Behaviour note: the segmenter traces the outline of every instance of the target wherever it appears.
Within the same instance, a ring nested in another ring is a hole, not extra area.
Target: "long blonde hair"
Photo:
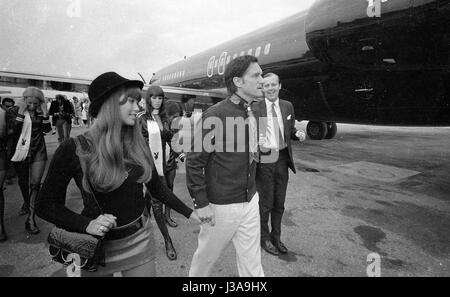
[[[127,176],[126,164],[134,164],[142,168],[143,172],[137,182],[144,183],[150,181],[153,165],[149,149],[140,130],[138,122],[133,126],[123,125],[120,116],[120,112],[119,103],[127,93],[125,88],[121,88],[109,96],[103,104],[99,112],[95,122],[87,134],[87,138],[90,150],[82,153],[80,157],[81,161],[85,163],[85,170],[83,180],[83,187],[88,193],[90,188],[87,177],[95,191],[102,192],[109,192],[115,190],[123,183]]]

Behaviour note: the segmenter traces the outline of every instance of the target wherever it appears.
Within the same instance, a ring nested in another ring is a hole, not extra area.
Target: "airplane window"
[[[218,65],[219,60],[216,60],[214,64],[214,68],[216,68]]]
[[[251,49],[249,49],[248,54],[248,55],[252,55],[253,50]]]
[[[257,47],[257,48],[255,52],[255,57],[259,57],[261,52],[261,46]]]
[[[226,64],[229,64],[231,60],[231,56],[228,56],[227,59]]]
[[[271,44],[270,43],[265,46],[264,54],[267,55],[270,53]]]
[[[240,54],[240,56],[244,56],[245,55],[245,51],[242,51]]]
[[[238,56],[238,54],[236,52],[233,56],[233,60],[237,58]]]

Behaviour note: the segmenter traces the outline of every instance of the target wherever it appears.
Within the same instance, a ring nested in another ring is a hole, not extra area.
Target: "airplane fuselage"
[[[318,122],[332,122],[385,125],[432,126],[450,126],[449,70],[450,28],[450,0],[318,0],[308,11],[300,12],[288,18],[208,50],[158,71],[150,83],[187,88],[225,91],[223,76],[226,66],[233,58],[249,53],[257,57],[264,72],[275,72],[280,76],[283,89],[279,97],[293,102],[297,119]]]

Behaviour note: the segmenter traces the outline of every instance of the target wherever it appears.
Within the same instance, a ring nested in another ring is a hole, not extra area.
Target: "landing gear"
[[[307,133],[310,139],[315,140],[331,139],[335,137],[337,133],[337,127],[336,123],[332,122],[316,122],[312,121],[308,123],[307,128]]]
[[[337,127],[336,123],[332,122],[328,122],[327,125],[328,131],[325,137],[325,139],[332,139],[336,136],[337,132]]]

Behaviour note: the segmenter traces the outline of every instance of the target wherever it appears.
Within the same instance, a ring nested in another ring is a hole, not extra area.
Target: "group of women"
[[[27,231],[34,234],[40,231],[34,221],[34,214],[68,231],[89,234],[104,238],[105,264],[94,272],[82,272],[88,276],[108,276],[121,271],[123,276],[155,276],[155,253],[152,226],[149,220],[149,207],[153,208],[156,221],[164,237],[167,255],[171,259],[175,259],[177,255],[167,230],[166,222],[176,225],[170,218],[170,207],[194,222],[200,222],[195,212],[173,194],[173,163],[167,162],[177,157],[170,149],[171,130],[169,124],[170,120],[164,108],[164,94],[159,87],[150,87],[145,96],[146,107],[144,111],[139,110],[140,92],[144,84],[139,81],[129,80],[112,71],[101,75],[94,80],[89,87],[90,113],[95,120],[88,132],[77,137],[69,139],[60,144],[51,161],[45,180],[41,188],[40,183],[46,158],[45,145],[42,134],[50,128],[47,112],[42,106],[44,101],[38,90],[24,93],[25,109],[21,105],[16,114],[15,129],[21,131],[18,142],[23,138],[28,115],[33,118],[30,148],[22,168],[30,171],[29,191],[22,190],[22,194],[29,199],[28,216],[26,223]],[[67,186],[73,178],[81,192],[84,208],[81,213],[76,213],[65,206]],[[0,174],[0,182],[4,174],[4,165]],[[162,209],[162,204],[166,204],[166,213]],[[39,146],[43,142],[43,153]],[[42,141],[37,139],[38,131]]]

